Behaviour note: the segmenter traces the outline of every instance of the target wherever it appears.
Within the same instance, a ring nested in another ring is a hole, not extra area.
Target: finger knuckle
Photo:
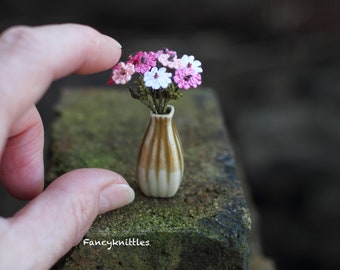
[[[35,44],[37,40],[31,27],[25,26],[14,26],[9,28],[2,33],[0,37],[0,41],[3,45],[4,44],[13,49],[31,47],[33,43],[34,44]]]
[[[77,243],[84,235],[85,234],[92,223],[96,215],[94,213],[95,211],[92,206],[92,201],[91,196],[83,196],[80,198],[77,199],[79,200],[71,202],[71,206],[69,209],[71,212],[72,217],[73,215],[75,233],[74,234],[75,241],[73,242]]]

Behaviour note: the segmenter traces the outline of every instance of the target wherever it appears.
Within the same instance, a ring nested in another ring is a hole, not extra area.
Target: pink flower
[[[156,53],[157,57],[161,55],[162,54],[172,54],[176,55],[177,54],[176,51],[171,51],[167,48],[163,48],[162,50],[158,50]]]
[[[177,59],[177,57],[176,52],[168,51],[170,52],[160,54],[158,58],[158,61],[164,66],[168,67],[172,69],[176,69],[180,67],[181,65],[181,59]]]
[[[149,53],[141,51],[138,51],[134,56],[130,56],[130,58],[128,61],[128,63],[132,63],[134,66],[136,72],[143,74],[148,71],[153,67],[156,66],[156,61],[157,57],[156,53],[150,51]]]
[[[108,83],[111,84],[113,83],[118,84],[125,84],[129,81],[131,80],[131,76],[134,74],[135,70],[133,64],[129,63],[119,62],[113,69],[111,78]]]
[[[177,87],[187,90],[192,87],[195,88],[199,85],[201,84],[201,75],[194,70],[194,69],[190,67],[191,68],[181,68],[176,70],[175,73],[174,79],[175,83],[179,86]]]

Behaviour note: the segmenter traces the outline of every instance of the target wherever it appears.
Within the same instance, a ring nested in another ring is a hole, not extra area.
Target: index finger
[[[59,78],[74,72],[85,74],[97,72],[105,70],[113,66],[119,60],[121,53],[121,47],[118,42],[111,38],[98,32],[92,28],[86,26],[74,24],[64,24],[62,25],[54,25],[34,27],[20,26],[13,27],[5,31],[0,38],[0,123],[7,126],[1,127],[1,131],[8,130],[11,124],[35,103],[39,100],[52,81]],[[3,136],[6,134],[0,134],[0,139]]]

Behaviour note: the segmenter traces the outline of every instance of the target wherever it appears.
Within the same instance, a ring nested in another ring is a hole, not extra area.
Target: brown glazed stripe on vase
[[[173,119],[175,108],[168,104],[168,114],[155,114],[150,111],[150,121],[142,142],[138,158],[137,173],[137,179],[140,189],[146,196],[164,198],[174,196],[178,190],[183,178],[184,164],[182,150],[182,145],[175,125]]]

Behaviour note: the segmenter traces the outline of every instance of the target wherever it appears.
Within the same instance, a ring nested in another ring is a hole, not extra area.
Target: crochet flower
[[[131,76],[134,74],[135,70],[134,65],[130,63],[125,64],[124,62],[119,62],[113,69],[111,78],[108,83],[111,84],[113,83],[118,84],[125,84],[129,81],[131,80]]]
[[[157,67],[153,67],[151,70],[146,72],[143,79],[145,84],[145,86],[150,87],[155,90],[157,90],[160,88],[166,89],[171,82],[171,78],[173,74],[166,72],[166,68],[163,67],[159,69]]]
[[[203,71],[201,67],[201,62],[197,60],[195,60],[194,56],[183,55],[181,59],[181,66],[183,67],[192,68],[197,73],[201,73]]]
[[[192,67],[188,67],[190,68],[185,68],[177,69],[175,72],[174,80],[177,84],[179,88],[182,88],[187,90],[192,87],[195,88],[199,85],[201,84],[201,75],[195,71]]]
[[[181,59],[178,59],[176,53],[177,52],[171,51],[161,53],[158,57],[158,61],[164,66],[168,67],[172,69],[176,69],[180,67],[181,65]]]
[[[135,56],[130,56],[128,63],[132,63],[134,66],[136,72],[143,74],[148,71],[153,67],[156,66],[157,54],[153,52],[149,52],[149,53],[141,51],[138,51]]]
[[[128,84],[128,88],[132,97],[139,100],[151,110],[154,114],[165,114],[167,111],[167,105],[170,100],[176,100],[183,96],[183,89],[196,88],[202,83],[201,74],[202,70],[200,61],[196,60],[193,56],[184,55],[180,58],[177,57],[177,53],[166,48],[161,50],[145,52],[146,51],[139,51],[134,55],[130,55],[128,59],[125,63],[121,62],[116,65],[112,70],[112,74],[108,84],[126,84],[131,80],[131,76],[134,75],[136,79],[131,83]]]

